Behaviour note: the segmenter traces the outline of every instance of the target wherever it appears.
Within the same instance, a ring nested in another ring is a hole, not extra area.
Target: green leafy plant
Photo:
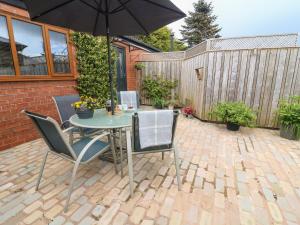
[[[137,70],[141,70],[145,68],[145,65],[142,63],[136,63],[135,66],[136,71]]]
[[[110,97],[109,81],[108,70],[109,72],[108,64],[107,47],[105,38],[101,37],[95,37],[86,33],[74,32],[72,35],[72,40],[76,49],[77,68],[79,73],[79,77],[77,81],[77,89],[81,96],[86,96],[96,98],[98,103],[101,107],[105,107],[106,102]],[[112,50],[112,62],[116,62],[115,61],[116,56]],[[116,84],[116,76],[114,71],[114,84]]]
[[[157,98],[153,100],[153,105],[157,108],[161,109],[165,107],[167,104],[167,102],[163,99]]]
[[[278,112],[278,116],[281,127],[291,129],[293,133],[297,139],[300,138],[300,96],[293,96],[286,100],[280,101]]]
[[[237,125],[249,127],[253,127],[256,119],[256,116],[252,109],[247,106],[243,103],[239,102],[226,102],[222,103],[218,103],[214,108],[210,114],[210,115],[215,116],[220,121]]]
[[[171,98],[172,94],[172,90],[177,87],[178,83],[178,81],[171,81],[163,78],[159,76],[156,77],[146,76],[144,80],[143,79],[142,89],[144,90],[146,98],[151,100],[153,104],[160,102],[160,103],[164,103],[163,105],[164,107]]]

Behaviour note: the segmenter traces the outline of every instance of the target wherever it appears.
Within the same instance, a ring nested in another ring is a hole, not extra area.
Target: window
[[[13,19],[12,22],[14,34],[15,44],[17,52],[21,75],[46,75],[48,74],[44,43],[42,32],[42,28],[38,25],[33,24]]]
[[[69,56],[68,51],[67,38],[65,34],[49,30],[50,42],[51,52],[53,65],[54,73],[63,74],[71,73],[70,72]]]
[[[73,59],[73,50],[69,43],[69,33],[66,29],[27,20],[20,17],[0,12],[0,81],[16,81],[39,80],[73,80],[75,75],[75,66],[71,59]]]
[[[4,16],[0,16],[0,76],[6,75],[11,76],[11,75],[15,75],[15,73],[13,61],[11,48],[10,41],[8,33],[7,24],[6,18]]]

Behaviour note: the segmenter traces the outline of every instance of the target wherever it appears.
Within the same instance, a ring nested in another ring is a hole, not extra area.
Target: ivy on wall
[[[79,92],[80,96],[87,96],[95,98],[99,101],[99,106],[104,107],[107,100],[110,99],[109,79],[108,72],[109,72],[107,50],[106,42],[106,38],[102,37],[95,37],[86,33],[74,32],[72,35],[72,40],[74,45],[76,49],[77,69],[79,73],[77,88]],[[114,51],[112,51],[112,64],[114,69],[115,56]],[[114,84],[116,84],[115,80],[116,76],[114,74]],[[115,74],[115,71],[112,73]]]

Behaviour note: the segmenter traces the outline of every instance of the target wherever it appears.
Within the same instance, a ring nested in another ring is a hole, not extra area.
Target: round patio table
[[[103,129],[107,129],[114,134],[114,130],[117,129],[119,130],[119,135],[118,137],[119,141],[120,155],[121,175],[123,178],[123,167],[122,134],[122,129],[125,128],[130,128],[132,125],[132,116],[134,112],[123,112],[119,114],[113,115],[109,115],[105,109],[98,109],[100,110],[95,110],[94,115],[92,118],[86,119],[80,119],[76,114],[72,116],[69,120],[72,125],[77,127],[84,128]],[[114,139],[112,142],[112,148],[115,148],[115,135],[112,135]],[[131,130],[127,129],[126,135],[126,139],[127,141],[127,136],[130,135],[130,131]]]
[[[118,129],[127,127],[131,127],[132,123],[132,116],[134,112],[123,112],[120,114],[113,115],[109,115],[105,109],[98,109],[100,110],[95,110],[94,115],[92,118],[86,119],[80,119],[76,114],[72,116],[69,120],[71,124],[77,127],[85,128],[104,129]]]

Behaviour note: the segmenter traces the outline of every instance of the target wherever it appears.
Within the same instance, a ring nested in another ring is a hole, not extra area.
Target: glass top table
[[[134,112],[123,112],[119,114],[113,115],[109,115],[105,109],[98,109],[100,110],[95,110],[94,115],[92,118],[86,119],[79,119],[77,115],[76,114],[72,116],[69,120],[72,125],[79,127],[85,128],[106,129],[122,128],[127,127],[131,127],[132,125],[132,116]]]

